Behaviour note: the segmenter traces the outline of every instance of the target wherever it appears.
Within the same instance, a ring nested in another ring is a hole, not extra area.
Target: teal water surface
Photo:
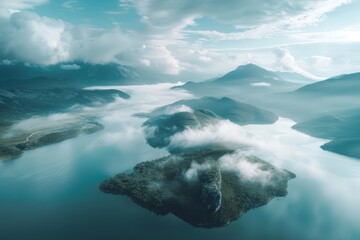
[[[139,162],[167,155],[165,150],[153,149],[146,144],[142,133],[141,124],[145,119],[133,117],[133,113],[144,111],[191,96],[184,92],[168,90],[171,85],[162,84],[149,88],[149,86],[124,87],[119,88],[129,93],[134,97],[127,101],[120,100],[102,110],[102,123],[106,126],[103,131],[28,152],[19,159],[0,163],[0,240],[25,239],[47,239],[51,240],[76,239],[204,239],[335,239],[360,239],[360,161],[323,151],[319,147],[325,140],[313,138],[297,132],[291,129],[293,122],[287,119],[281,119],[273,125],[251,125],[244,128],[258,138],[254,154],[280,167],[285,168],[297,174],[297,178],[289,182],[287,197],[274,199],[267,205],[250,211],[238,220],[225,227],[210,229],[195,228],[172,215],[158,216],[138,206],[125,196],[116,196],[100,192],[98,186],[101,181],[117,173],[130,170]]]

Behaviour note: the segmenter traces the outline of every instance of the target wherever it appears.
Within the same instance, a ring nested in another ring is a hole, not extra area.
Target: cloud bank
[[[219,159],[220,166],[223,170],[236,172],[240,178],[250,181],[258,181],[264,184],[272,182],[270,182],[272,175],[271,171],[263,170],[263,163],[251,163],[248,159],[243,153],[239,152],[235,152],[234,154],[229,154],[225,155]]]
[[[288,25],[301,26],[313,23],[319,21],[323,15],[346,3],[351,2],[348,0],[306,0],[301,1],[275,0],[266,1],[258,0],[249,1],[245,0],[230,0],[225,3],[221,1],[213,0],[193,1],[189,0],[173,1],[151,0],[133,0],[132,2],[137,9],[139,14],[143,16],[143,21],[153,27],[159,29],[172,29],[181,28],[194,23],[194,19],[201,18],[211,18],[215,20],[236,25],[239,28],[251,28],[258,27],[264,24],[269,27],[269,22],[277,24],[273,27]]]
[[[48,2],[48,0],[1,0],[0,4],[0,8],[13,9],[17,9],[17,10],[33,8],[33,7],[41,5]]]
[[[46,65],[75,60],[81,60],[98,63],[114,61],[116,55],[128,48],[131,44],[129,37],[124,34],[117,27],[108,31],[81,26],[75,26],[58,19],[54,19],[37,15],[36,13],[23,11],[13,13],[7,18],[0,18],[0,44],[2,47],[0,51],[0,57],[4,59],[14,59],[35,64]],[[118,44],[113,44],[115,40]]]
[[[228,120],[220,120],[213,124],[206,125],[205,127],[197,128],[189,128],[172,136],[170,139],[169,149],[187,149],[199,147],[205,147],[209,146],[220,145],[235,149],[250,149],[254,148],[259,140],[253,135],[247,131],[241,126],[234,123]]]
[[[224,41],[242,41],[250,39],[262,40],[279,34],[292,41],[308,41],[314,35],[308,34],[292,34],[295,28],[307,26],[320,21],[330,12],[343,5],[351,0],[306,0],[302,1],[280,0],[261,1],[232,0],[225,3],[217,0],[192,1],[188,0],[167,1],[159,0],[119,0],[119,9],[101,10],[113,15],[134,13],[139,25],[136,29],[130,30],[123,25],[109,26],[105,28],[99,28],[95,26],[71,24],[63,20],[38,15],[34,12],[24,12],[46,3],[53,4],[45,0],[19,0],[15,1],[3,0],[0,4],[0,61],[7,59],[13,61],[21,61],[32,64],[47,65],[77,60],[94,63],[104,63],[115,62],[121,64],[133,66],[170,75],[187,74],[209,74],[203,77],[209,77],[230,70],[238,65],[250,62],[272,69],[272,65],[277,65],[276,56],[267,56],[266,50],[261,50],[259,55],[257,51],[235,52],[224,49],[218,51],[214,50],[214,46],[225,46],[217,43]],[[296,66],[287,54],[283,54],[284,64],[289,71],[294,71],[314,79],[318,78],[304,69],[305,64]],[[81,9],[81,13],[87,11],[84,4],[80,1],[63,1],[62,6],[73,11]],[[201,20],[224,24],[232,30],[213,29],[211,24],[205,24],[199,29],[190,27],[196,27]],[[237,42],[238,46],[242,46],[243,42]],[[348,35],[347,39],[354,39]]]

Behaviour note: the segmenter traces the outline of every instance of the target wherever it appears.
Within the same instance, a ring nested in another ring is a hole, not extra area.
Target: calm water
[[[103,193],[98,190],[98,185],[102,180],[119,172],[130,170],[136,163],[166,155],[166,151],[153,149],[146,145],[140,125],[144,120],[130,116],[134,113],[144,111],[191,96],[185,92],[168,90],[170,84],[161,84],[151,87],[147,86],[125,87],[119,88],[134,96],[129,101],[120,100],[101,110],[105,130],[92,135],[81,137],[32,151],[28,152],[21,158],[10,162],[0,163],[0,240],[23,239],[44,239],[48,240],[65,239],[217,239],[337,239],[360,239],[360,161],[323,151],[318,147],[326,141],[307,136],[291,129],[293,122],[287,119],[281,119],[273,126],[246,126],[245,129],[255,135],[258,140],[255,154],[280,167],[285,168],[297,174],[297,178],[289,182],[288,197],[275,199],[266,206],[251,210],[240,219],[225,227],[214,229],[205,229],[195,228],[171,215],[160,217],[138,206],[125,196],[115,196]]]

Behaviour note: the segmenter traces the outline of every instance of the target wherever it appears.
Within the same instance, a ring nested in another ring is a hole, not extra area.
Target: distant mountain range
[[[36,115],[47,115],[52,113],[65,112],[69,111],[69,108],[76,106],[92,106],[94,107],[115,101],[116,97],[123,98],[129,98],[130,96],[123,92],[116,90],[86,90],[70,88],[55,88],[53,89],[14,89],[6,90],[0,89],[0,116],[1,114],[0,124],[5,126],[13,123],[17,121],[32,117]]]
[[[199,96],[206,96],[210,95],[215,96],[224,96],[224,95],[233,97],[235,96],[239,96],[240,100],[250,100],[256,98],[261,95],[266,95],[295,90],[303,85],[307,82],[308,83],[313,81],[297,73],[275,72],[270,71],[253,64],[248,64],[241,66],[219,78],[213,80],[201,82],[189,82],[181,86],[175,87],[178,89],[184,89]]]
[[[277,95],[272,98],[270,104],[278,108],[283,110],[284,113],[297,120],[305,120],[326,115],[332,115],[332,113],[340,112],[360,107],[360,73],[353,73],[330,78],[326,80],[307,85],[298,89],[295,91]]]
[[[293,128],[315,137],[325,138],[332,141],[322,146],[323,149],[349,156],[360,158],[360,73],[345,74],[327,79],[322,81],[314,82],[299,74],[293,73],[272,72],[252,64],[247,65],[241,66],[219,78],[199,83],[189,82],[182,86],[176,87],[179,89],[185,89],[197,95],[228,96],[238,100],[249,102],[256,105],[274,112],[279,116],[291,118],[298,122]]]
[[[302,95],[300,94],[309,95],[314,95],[317,97],[326,97],[347,96],[354,95],[359,96],[360,90],[360,73],[353,73],[351,74],[347,74],[334,77],[330,78],[326,80],[307,85],[295,91],[295,94]]]
[[[324,116],[313,119],[299,123],[293,126],[293,128],[300,131],[312,136],[322,138],[330,139],[330,142],[322,146],[323,149],[337,153],[353,157],[360,158],[360,108],[347,111],[332,113],[332,115]]]
[[[0,88],[38,88],[61,87],[82,87],[98,85],[116,85],[135,84],[139,82],[139,74],[133,69],[129,67],[113,63],[107,64],[93,64],[81,62],[71,62],[69,63],[65,63],[46,66],[30,65],[22,63],[15,63],[8,65],[0,65]]]

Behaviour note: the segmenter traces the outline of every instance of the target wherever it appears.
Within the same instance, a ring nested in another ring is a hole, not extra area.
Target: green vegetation
[[[40,131],[32,133],[28,135],[6,139],[0,141],[0,160],[10,160],[15,159],[22,156],[23,152],[26,151],[61,142],[69,139],[74,138],[80,135],[91,134],[103,129],[103,125],[95,121],[91,120],[84,120],[60,126],[56,128],[43,129]]]
[[[221,165],[221,157],[234,153],[226,149],[203,149],[203,150],[182,154],[174,155],[151,161],[139,163],[132,173],[121,173],[101,183],[100,189],[105,192],[115,194],[122,194],[130,196],[135,203],[159,215],[165,215],[171,213],[191,224],[198,227],[217,227],[226,225],[237,219],[244,213],[249,210],[266,204],[274,197],[287,195],[287,181],[295,177],[293,173],[279,169],[268,163],[255,157],[246,157],[247,164],[254,164],[269,174],[269,179],[265,182],[258,179],[248,179],[233,169],[224,169]]]

